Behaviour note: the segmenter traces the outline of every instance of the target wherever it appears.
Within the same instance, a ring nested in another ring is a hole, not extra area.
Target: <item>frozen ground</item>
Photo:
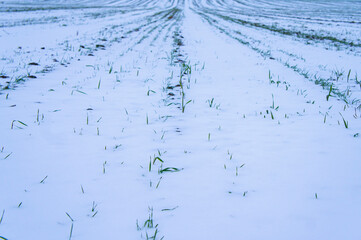
[[[335,1],[235,0],[152,1],[116,0],[91,1],[87,0],[18,1],[2,0],[0,7],[0,239],[18,240],[25,239],[241,239],[361,239],[361,75],[361,23],[361,2],[354,0]]]

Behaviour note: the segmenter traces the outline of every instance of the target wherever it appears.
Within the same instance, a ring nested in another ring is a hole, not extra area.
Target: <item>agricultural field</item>
[[[34,239],[68,240],[95,239],[141,239],[164,240],[202,239],[253,240],[269,239],[286,240],[339,239],[358,240],[361,236],[361,0],[126,0],[0,0],[0,239],[11,240]]]

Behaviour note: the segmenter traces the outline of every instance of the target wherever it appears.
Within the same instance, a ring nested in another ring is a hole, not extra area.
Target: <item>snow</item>
[[[360,113],[361,86],[356,74],[360,72],[360,1],[353,1],[275,1],[127,1],[40,1],[6,1],[1,2],[0,31],[0,75],[9,77],[0,79],[0,237],[8,239],[210,239],[360,239],[361,205],[360,147],[361,131]],[[306,33],[314,32],[344,40],[338,43],[325,39],[307,39],[237,22],[239,19]],[[324,87],[314,82],[318,77],[324,79]],[[298,13],[298,6],[308,6]],[[32,61],[40,65],[29,65]]]

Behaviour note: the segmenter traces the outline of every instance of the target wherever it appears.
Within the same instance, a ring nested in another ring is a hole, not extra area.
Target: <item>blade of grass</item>
[[[65,212],[68,217],[69,217],[72,222],[74,222],[74,219],[66,212]]]
[[[41,183],[45,183],[43,182],[47,179],[48,175],[44,177],[40,182]]]
[[[4,216],[5,213],[5,209],[4,209],[1,216],[0,221],[0,225],[2,223]]]
[[[72,223],[70,231],[69,240],[71,240],[73,231],[73,223]]]
[[[342,117],[345,128],[348,129],[349,125],[348,127],[348,121],[346,121],[341,113],[339,113],[341,116]]]
[[[153,166],[155,164],[156,160],[160,161],[161,163],[165,162],[159,157],[155,157],[153,161]]]
[[[13,152],[9,153],[6,157],[5,155],[4,160],[8,158],[12,153]]]

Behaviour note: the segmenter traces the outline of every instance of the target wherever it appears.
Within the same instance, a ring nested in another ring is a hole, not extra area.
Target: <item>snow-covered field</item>
[[[1,0],[0,6],[0,239],[16,240],[29,239],[168,239],[172,240],[199,239],[275,239],[280,240],[341,239],[358,240],[361,236],[361,0],[175,0],[171,1],[139,0],[37,0],[27,1]]]

